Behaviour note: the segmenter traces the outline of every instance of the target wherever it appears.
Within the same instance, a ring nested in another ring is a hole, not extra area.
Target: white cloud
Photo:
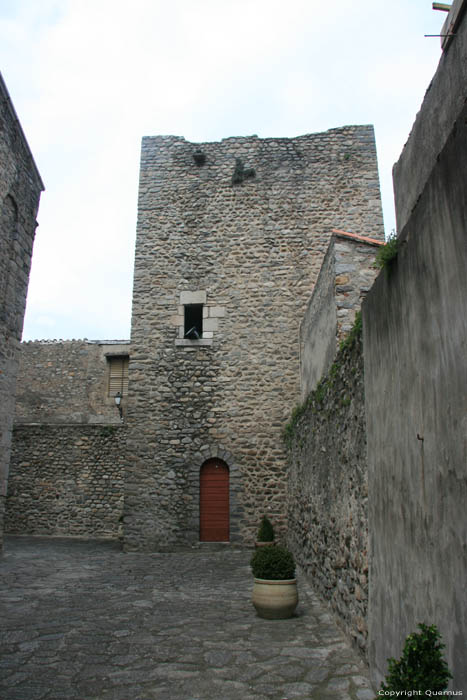
[[[173,133],[194,141],[215,140],[232,135],[293,136],[352,123],[375,123],[387,228],[393,228],[391,169],[406,138],[440,53],[437,39],[425,39],[422,34],[439,32],[444,17],[419,3],[396,0],[389,5],[383,0],[337,0],[326,4],[319,0],[196,0],[56,0],[14,0],[0,8],[0,51],[5,79],[46,186],[41,203],[25,328],[26,337],[56,333],[73,337],[128,336],[136,212],[140,140],[144,134]],[[55,327],[39,322],[40,318],[55,319]]]

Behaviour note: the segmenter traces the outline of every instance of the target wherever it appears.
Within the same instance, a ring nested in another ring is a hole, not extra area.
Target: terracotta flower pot
[[[280,580],[267,580],[254,578],[254,582],[252,600],[254,606],[259,616],[266,619],[283,619],[292,617],[298,602],[298,596],[296,579]]]

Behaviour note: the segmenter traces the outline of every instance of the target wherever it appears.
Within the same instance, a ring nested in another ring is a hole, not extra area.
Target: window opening
[[[116,356],[114,357],[108,357],[109,367],[109,389],[108,396],[113,397],[119,392],[121,396],[126,396],[128,392],[128,374],[129,356]]]
[[[201,339],[203,334],[203,304],[192,304],[188,305],[185,305],[184,328],[184,337],[193,340]]]

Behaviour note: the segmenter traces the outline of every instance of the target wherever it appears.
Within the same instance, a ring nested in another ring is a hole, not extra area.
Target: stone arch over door
[[[244,544],[244,537],[241,527],[244,515],[243,504],[243,483],[242,474],[239,468],[235,454],[223,445],[214,441],[205,443],[196,450],[185,455],[187,486],[186,497],[186,528],[184,532],[185,541],[192,546],[200,542],[200,471],[203,464],[211,459],[218,459],[223,461],[228,465],[229,477],[230,543]]]
[[[230,542],[230,474],[228,465],[225,461],[216,457],[206,460],[202,465],[200,470],[199,491],[199,502],[200,524],[199,536],[200,541],[211,542]]]

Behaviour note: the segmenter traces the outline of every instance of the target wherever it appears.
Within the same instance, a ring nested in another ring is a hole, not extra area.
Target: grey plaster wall
[[[369,655],[373,679],[378,683],[386,672],[388,656],[399,657],[405,636],[415,630],[419,622],[436,623],[444,638],[448,663],[454,675],[452,689],[467,692],[466,638],[467,622],[467,521],[466,517],[467,489],[467,228],[467,109],[463,106],[400,238],[400,251],[388,274],[380,274],[364,303],[365,392],[368,439],[370,552]],[[431,122],[433,113],[430,100],[418,119]],[[465,91],[465,82],[455,83],[455,87]]]
[[[393,175],[397,226],[399,233],[406,224],[425,186],[438,157],[445,145],[466,99],[465,87],[467,83],[467,23],[464,16],[467,6],[466,0],[456,0],[453,4],[457,19],[452,29],[455,33],[441,57],[438,68],[426,92],[422,108],[417,116],[406,144],[393,170]]]
[[[8,492],[5,517],[5,532],[13,534],[64,536],[105,537],[116,539],[122,534],[123,484],[126,462],[125,449],[126,439],[124,425],[53,425],[23,424],[14,426]]]
[[[0,74],[0,551],[2,546],[3,521],[8,478],[19,349],[22,331],[32,252],[40,194],[44,188],[5,85]]]
[[[328,374],[324,374],[316,391],[312,392],[289,433],[288,519],[288,542],[297,560],[320,595],[327,600],[348,634],[365,654],[367,647],[368,561],[368,498],[362,339],[359,335],[352,344],[339,352]]]
[[[125,504],[125,545],[127,549],[161,549],[198,541],[199,470],[204,460],[221,453],[231,470],[231,540],[251,544],[263,513],[269,513],[281,534],[286,530],[286,461],[280,433],[292,406],[299,399],[299,324],[323,260],[333,228],[349,229],[383,237],[383,230],[373,127],[352,126],[290,139],[228,138],[219,143],[192,144],[177,136],[143,138],[133,300],[132,339],[133,353],[130,365],[129,454]],[[204,300],[206,317],[201,341],[183,340],[183,308],[186,298]],[[238,173],[238,158],[251,176],[236,184],[231,178]],[[204,157],[195,162],[195,151],[201,151]]]

